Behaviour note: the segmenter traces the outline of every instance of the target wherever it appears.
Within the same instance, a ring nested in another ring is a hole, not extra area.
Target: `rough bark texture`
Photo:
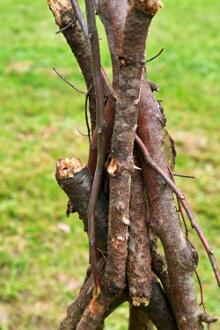
[[[130,215],[129,234],[128,251],[127,272],[127,276],[129,289],[129,293],[133,301],[133,305],[138,306],[142,304],[148,305],[151,296],[152,290],[153,275],[151,269],[151,258],[149,245],[149,235],[147,225],[147,217],[146,206],[144,198],[145,193],[143,183],[141,176],[140,170],[136,170],[132,175],[130,207]]]
[[[120,59],[120,64],[119,83],[112,141],[108,171],[111,176],[110,183],[109,217],[108,248],[108,253],[105,280],[105,284],[113,294],[117,294],[117,291],[125,287],[125,273],[127,258],[127,248],[129,215],[129,207],[131,180],[131,173],[134,167],[133,160],[133,155],[134,139],[137,121],[139,97],[141,88],[141,78],[143,73],[145,54],[144,55],[147,33],[152,17],[147,11],[143,12],[136,9],[136,1],[130,8],[127,16],[124,28],[126,32],[123,37]],[[136,40],[136,44],[133,43],[134,33],[139,37]]]
[[[92,178],[87,168],[82,167],[82,164],[78,160],[73,158],[74,159],[62,159],[57,162],[56,175],[57,181],[59,185],[66,193],[76,213],[77,211],[81,220],[82,219],[84,223],[85,229],[87,232],[87,211],[89,199],[89,195],[91,190]],[[168,324],[170,324],[171,329],[175,329],[175,323],[169,303],[162,290],[159,283],[153,283],[152,293],[149,304],[144,310],[148,316],[155,324],[159,324],[161,330],[162,324],[166,325],[168,330]],[[70,330],[75,329],[84,310],[92,299],[94,285],[90,270],[84,284],[76,301],[68,307],[67,316],[61,323],[61,330]],[[101,252],[105,254],[107,242],[107,227],[108,205],[105,197],[102,192],[96,206],[96,230],[97,244]],[[128,299],[127,294],[123,293],[119,298],[113,300],[109,309],[103,311],[105,317],[118,306],[118,304]],[[161,266],[160,262],[156,268],[163,274],[164,270]],[[142,280],[146,281],[148,284],[149,278],[145,278],[149,271],[146,270],[147,272]],[[159,258],[157,254],[157,259]]]
[[[73,158],[72,159],[64,158],[66,159],[61,159],[57,162],[56,171],[56,179],[60,186],[66,193],[70,201],[72,206],[78,214],[80,219],[83,220],[84,224],[85,231],[88,232],[88,216],[87,212],[92,185],[92,177],[89,172],[87,168],[82,166],[82,165],[78,160]],[[95,216],[96,230],[97,244],[97,248],[104,253],[107,251],[107,237],[108,215],[108,203],[107,199],[101,191],[98,200],[96,204]]]
[[[148,319],[146,314],[142,315],[141,313],[140,315],[140,308],[134,307],[135,306],[130,306],[129,317],[129,325],[128,329],[131,330],[137,330],[135,329],[142,330],[153,330],[153,326],[152,322]]]
[[[104,25],[107,37],[109,47],[112,61],[113,77],[113,88],[116,89],[118,88],[118,82],[120,66],[120,62],[119,58],[121,49],[121,45],[123,34],[124,26],[128,9],[128,4],[127,0],[120,0],[122,1],[114,0],[102,0],[97,2],[97,13],[100,17]]]
[[[91,50],[88,38],[85,35],[82,29],[74,11],[71,5],[70,0],[48,0],[49,6],[55,18],[56,23],[59,27],[69,45],[71,50],[76,58],[79,65],[83,74],[89,95],[89,107],[91,122],[91,128],[93,133],[96,126],[96,104],[95,91],[93,82],[92,65],[92,57]],[[102,75],[104,86],[104,97],[114,94],[114,93],[105,73],[102,70]]]
[[[173,305],[180,329],[188,330],[189,329],[204,329],[199,317],[200,312],[196,300],[196,296],[194,287],[193,272],[196,265],[191,253],[190,248],[181,230],[180,225],[179,217],[174,203],[172,190],[166,185],[161,177],[149,168],[145,168],[144,175],[146,185],[151,217],[151,225],[153,229],[159,237],[163,245],[166,257],[168,268],[171,294]],[[164,120],[158,103],[154,98],[153,94],[148,84],[144,84],[141,105],[146,111],[142,113],[147,117],[143,122],[146,124],[138,127],[138,133],[146,146],[155,162],[162,168],[164,172],[168,174],[168,170],[164,155],[163,145],[164,143]]]

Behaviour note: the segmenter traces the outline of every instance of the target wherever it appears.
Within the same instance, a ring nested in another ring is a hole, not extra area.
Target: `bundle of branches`
[[[157,86],[147,80],[145,52],[147,38],[151,21],[161,7],[160,0],[85,0],[87,23],[86,23],[77,0],[48,0],[49,6],[55,16],[55,20],[68,43],[81,69],[87,88],[85,109],[89,103],[90,123],[86,114],[90,146],[87,166],[83,166],[77,158],[62,158],[57,162],[56,179],[69,198],[68,212],[78,212],[88,234],[90,246],[90,266],[78,297],[68,309],[66,318],[61,322],[60,330],[104,329],[104,319],[126,300],[130,303],[129,329],[152,329],[153,325],[158,329],[171,329],[198,330],[203,329],[203,321],[209,324],[217,320],[208,316],[197,303],[193,277],[198,263],[198,254],[188,238],[186,225],[184,221],[185,212],[206,249],[219,286],[220,276],[213,253],[184,196],[176,186],[173,177],[175,158],[174,144],[165,128],[165,117],[161,105],[154,96]],[[98,34],[96,24],[96,14],[100,17],[105,29],[112,61],[112,83],[110,83],[101,65]],[[163,246],[165,257],[161,256],[157,246],[159,241]],[[184,223],[186,231],[181,230]]]

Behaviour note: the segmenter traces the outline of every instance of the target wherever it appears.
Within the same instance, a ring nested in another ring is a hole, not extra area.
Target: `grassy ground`
[[[1,125],[0,148],[1,171],[0,216],[0,330],[13,330],[55,329],[64,315],[68,304],[78,292],[88,261],[88,249],[86,237],[77,218],[66,219],[64,214],[66,199],[54,180],[54,171],[56,160],[61,156],[77,156],[85,162],[87,157],[87,140],[77,132],[77,128],[85,131],[83,116],[83,99],[57,78],[51,70],[52,65],[57,67],[79,87],[83,89],[84,85],[78,68],[62,37],[55,35],[56,28],[45,1],[18,0],[13,2],[1,0],[0,5],[1,28],[0,49],[0,81],[1,85],[0,120]],[[161,48],[165,48],[164,54],[149,65],[149,77],[161,86],[159,98],[163,100],[167,115],[169,129],[177,143],[178,158],[176,172],[197,176],[195,180],[177,179],[179,185],[186,193],[213,247],[220,263],[219,215],[220,171],[220,137],[219,96],[220,92],[219,21],[220,2],[216,0],[210,1],[177,0],[173,3],[165,0],[165,7],[154,21],[150,35],[149,50],[149,57],[153,55]],[[196,236],[192,234],[193,239],[198,247],[201,255],[199,269],[204,287],[207,307],[211,313],[220,315],[219,297],[215,281],[206,256]],[[107,329],[120,330],[126,329],[127,310],[126,305],[107,321]],[[103,63],[110,73],[110,63],[104,38],[101,39]],[[212,329],[220,329],[220,325],[215,325]]]

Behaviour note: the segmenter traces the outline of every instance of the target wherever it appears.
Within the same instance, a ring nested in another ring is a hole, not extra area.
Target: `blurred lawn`
[[[47,7],[46,1],[11,1],[1,0],[0,5],[1,28],[0,49],[0,121],[1,125],[0,148],[1,171],[0,212],[1,216],[0,223],[1,234],[0,243],[0,330],[13,330],[55,329],[65,314],[67,305],[78,292],[88,261],[88,250],[87,239],[76,216],[72,219],[65,219],[65,210],[66,198],[55,182],[54,173],[56,160],[62,156],[76,156],[85,162],[87,157],[87,139],[79,134],[76,129],[86,132],[83,116],[83,98],[76,93],[56,77],[50,67],[55,66],[80,88],[85,89],[80,72],[66,44],[61,35],[55,35],[56,27],[52,16]],[[176,172],[196,176],[196,180],[177,179],[179,185],[186,193],[213,247],[220,263],[219,213],[220,199],[220,125],[219,106],[220,84],[220,45],[219,22],[220,2],[216,0],[208,1],[178,0],[174,3],[164,0],[165,6],[154,21],[149,39],[149,58],[164,46],[165,51],[159,58],[149,64],[149,78],[160,85],[161,90],[158,96],[163,102],[167,116],[169,130],[176,140],[178,155]],[[207,308],[211,313],[220,315],[219,294],[208,260],[195,234],[191,234],[200,252],[199,272],[204,286]],[[126,329],[127,309],[125,305],[107,321],[107,329],[120,330]],[[102,33],[102,53],[103,64],[110,73],[110,62],[103,32]],[[65,233],[62,229],[63,222],[69,226],[71,232]],[[220,325],[215,325],[212,329],[220,329]]]

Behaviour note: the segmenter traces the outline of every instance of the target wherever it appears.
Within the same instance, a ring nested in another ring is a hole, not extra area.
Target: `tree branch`
[[[172,306],[180,329],[192,329],[199,330],[203,329],[202,323],[198,316],[200,312],[196,299],[196,294],[194,285],[193,272],[196,265],[196,260],[194,260],[194,254],[191,246],[185,238],[179,225],[180,221],[173,198],[173,191],[165,184],[163,179],[153,170],[148,166],[143,165],[143,175],[146,183],[147,197],[149,205],[151,226],[160,239],[163,246],[167,262],[170,286],[170,293]],[[149,151],[152,158],[165,173],[168,173],[167,162],[166,164],[164,149],[164,116],[157,101],[155,100],[150,86],[144,82],[140,105],[145,110],[141,112],[142,116],[139,118],[137,134]]]
[[[163,171],[153,160],[150,155],[146,147],[140,138],[136,135],[136,141],[140,148],[144,156],[144,158],[148,166],[149,166],[157,173],[162,177],[167,184],[173,191],[176,195],[179,201],[182,205],[190,221],[193,228],[194,228],[198,235],[207,253],[217,281],[218,286],[220,286],[220,274],[218,268],[218,267],[214,254],[213,250],[211,249],[207,240],[202,230],[198,224],[193,214],[185,197],[181,191],[177,188],[175,184]]]
[[[113,88],[116,90],[118,87],[118,83],[120,64],[119,57],[121,49],[121,44],[124,30],[125,20],[127,15],[128,7],[128,0],[110,0],[112,1],[106,0],[98,0],[97,3],[97,13],[100,17],[104,25],[106,33],[112,61],[113,79]]]
[[[151,258],[149,244],[149,234],[147,226],[147,213],[144,195],[145,194],[141,172],[136,170],[132,175],[131,187],[130,208],[129,234],[128,249],[127,274],[129,293],[132,300],[132,304],[136,306],[144,305],[148,305],[149,303],[152,292],[153,275],[151,269]]]
[[[127,259],[127,247],[128,233],[129,213],[129,208],[131,181],[131,171],[133,171],[133,154],[134,140],[137,121],[139,97],[141,88],[141,81],[145,60],[144,56],[145,50],[145,44],[149,26],[153,15],[148,13],[148,1],[144,1],[146,7],[141,9],[139,1],[135,1],[130,7],[126,20],[122,44],[120,59],[120,66],[118,96],[115,115],[114,128],[110,156],[110,164],[107,169],[110,175],[110,193],[109,216],[108,251],[105,279],[105,284],[112,294],[116,294],[125,287],[125,271]],[[134,38],[136,41],[134,45]]]
[[[92,177],[89,172],[88,168],[84,167],[78,159],[74,158],[63,158],[57,161],[56,170],[56,179],[60,187],[64,190],[68,197],[71,203],[79,215],[79,218],[83,220],[84,224],[85,231],[88,232],[88,215],[87,211],[91,192],[92,184]],[[103,252],[101,253],[106,253],[107,249],[107,237],[108,215],[108,202],[103,192],[98,195],[99,197],[96,206],[95,216],[97,244],[97,248]]]
[[[131,305],[130,307],[129,314],[129,325],[128,329],[131,330],[153,330],[153,325],[151,321],[148,318],[145,312],[143,316],[140,309],[141,308],[135,307]]]
[[[105,133],[104,110],[104,94],[103,81],[101,73],[101,65],[99,45],[98,34],[96,25],[94,3],[93,5],[93,0],[86,0],[86,7],[88,27],[89,36],[91,45],[92,55],[92,59],[93,79],[95,87],[96,101],[96,126],[98,137],[98,155],[96,168],[92,186],[88,209],[88,228],[90,248],[90,260],[95,280],[96,287],[100,287],[101,284],[97,268],[97,256],[95,234],[95,206],[100,189],[102,178],[104,166],[105,158]]]

